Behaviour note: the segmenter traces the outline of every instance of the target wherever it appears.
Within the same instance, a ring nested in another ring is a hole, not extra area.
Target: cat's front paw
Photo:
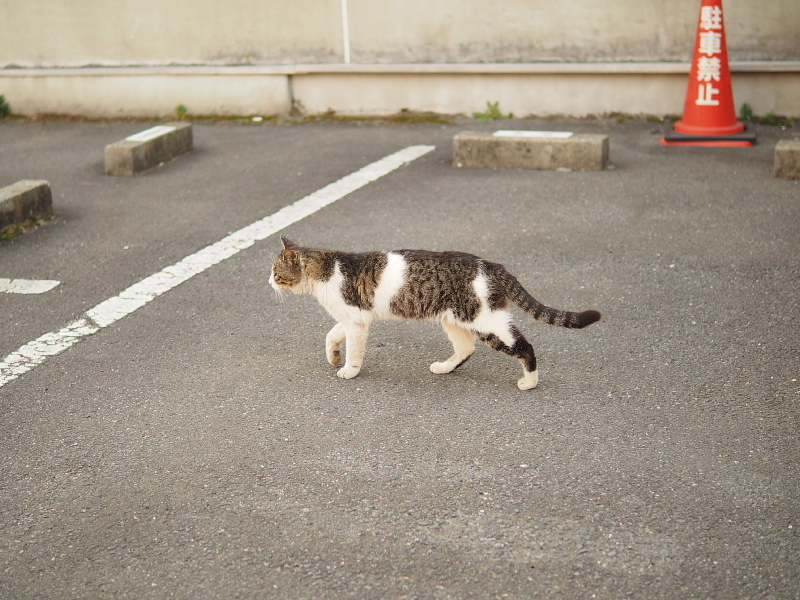
[[[449,373],[453,371],[457,365],[457,363],[453,363],[448,361],[449,362],[435,362],[430,365],[430,371],[435,374],[444,374]]]
[[[328,350],[327,355],[327,359],[329,363],[334,367],[341,367],[343,362],[342,353],[338,350]]]
[[[337,372],[337,377],[344,379],[350,379],[356,377],[360,371],[360,367],[354,366],[345,366]]]

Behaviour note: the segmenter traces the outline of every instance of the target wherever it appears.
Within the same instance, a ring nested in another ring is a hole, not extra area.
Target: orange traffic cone
[[[722,0],[702,0],[696,41],[684,109],[683,116],[661,140],[662,145],[723,146],[752,146],[756,139],[755,133],[736,119],[723,19]]]

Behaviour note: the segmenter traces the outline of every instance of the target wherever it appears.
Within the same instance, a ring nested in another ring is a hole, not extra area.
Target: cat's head
[[[281,240],[283,249],[273,264],[269,280],[269,284],[277,291],[290,290],[296,293],[301,293],[304,287],[303,284],[305,278],[303,266],[298,245],[281,236]]]

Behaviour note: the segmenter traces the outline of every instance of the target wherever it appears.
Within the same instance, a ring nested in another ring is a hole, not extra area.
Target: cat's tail
[[[518,306],[537,320],[553,325],[569,328],[583,328],[600,320],[602,315],[596,310],[588,310],[581,312],[574,312],[556,309],[547,306],[533,298],[517,280],[509,274],[507,288],[507,297]]]

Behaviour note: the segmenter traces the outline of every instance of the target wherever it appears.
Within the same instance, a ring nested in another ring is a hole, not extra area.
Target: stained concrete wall
[[[700,4],[698,0],[572,0],[568,2],[554,2],[550,0],[414,0],[386,3],[369,0],[351,0],[353,57],[364,62],[527,62],[550,61],[676,61],[690,60]],[[800,14],[796,0],[725,0],[726,31],[731,60],[785,60],[800,58]]]
[[[0,0],[0,66],[39,67],[199,64],[210,65],[325,63],[343,62],[344,53],[341,0],[196,0],[192,3],[157,0]],[[572,0],[568,2],[538,0],[347,0],[351,58],[355,63],[599,61],[689,61],[695,32],[700,0]],[[725,0],[726,31],[731,60],[800,60],[800,11],[796,0]]]
[[[191,2],[174,2],[155,0],[0,0],[0,67],[9,65],[43,67],[48,66],[210,64],[259,64],[305,62],[337,62],[341,56],[341,12],[338,0],[195,0]]]
[[[397,113],[403,109],[468,114],[486,109],[486,101],[500,102],[501,110],[520,116],[562,114],[575,116],[619,112],[662,116],[680,114],[687,90],[689,63],[553,63],[497,64],[325,65],[214,67],[148,67],[45,69],[0,69],[0,88],[16,113],[32,115],[53,113],[108,118],[129,117],[172,117],[178,104],[187,105],[191,115],[286,115],[292,108],[313,114],[333,110],[340,114],[369,115]],[[731,63],[735,106],[749,102],[757,114],[800,115],[800,61]]]
[[[191,114],[252,115],[287,114],[294,106],[315,114],[329,109],[348,114],[381,114],[406,109],[466,114],[485,109],[487,101],[500,101],[502,110],[520,115],[629,113],[678,114],[682,108],[700,4],[699,0],[387,0],[201,0],[190,3],[159,0],[0,0],[0,90],[17,114],[55,113],[104,117],[169,117],[180,103],[188,106]],[[800,115],[800,11],[795,0],[725,0],[725,20],[736,105],[749,101],[757,114]],[[344,35],[342,3],[347,4],[349,37]]]

